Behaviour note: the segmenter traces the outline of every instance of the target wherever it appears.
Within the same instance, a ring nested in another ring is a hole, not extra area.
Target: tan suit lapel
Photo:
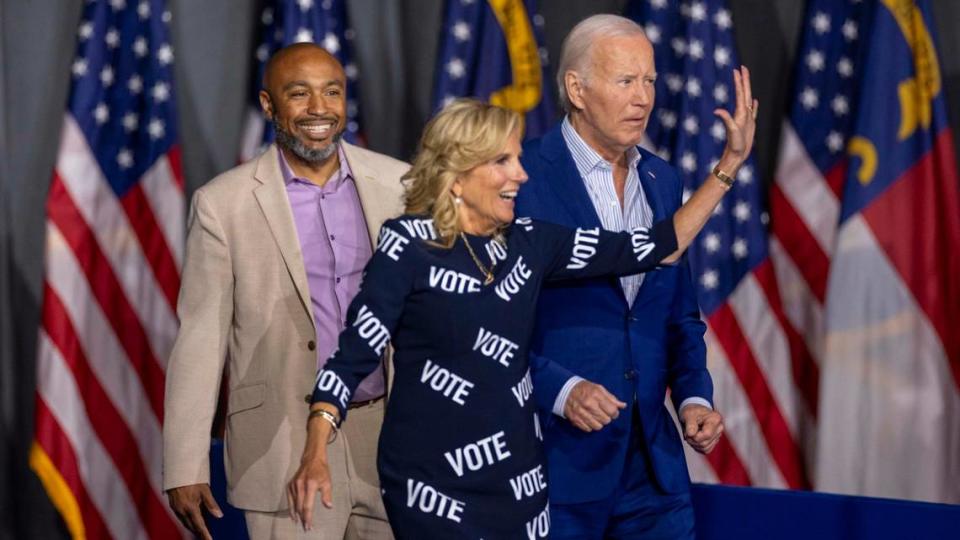
[[[354,178],[360,202],[369,234],[372,248],[375,249],[380,229],[385,220],[396,216],[397,209],[386,203],[394,191],[384,191],[380,184],[385,180],[380,179],[378,172],[368,165],[359,155],[356,147],[346,142],[341,142],[348,163]]]
[[[262,184],[253,191],[279,249],[290,276],[295,285],[303,306],[314,325],[310,293],[301,249],[288,197],[280,168],[277,147],[273,144],[259,157],[253,177]]]

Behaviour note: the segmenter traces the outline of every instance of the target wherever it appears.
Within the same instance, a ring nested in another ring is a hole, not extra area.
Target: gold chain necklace
[[[462,230],[459,235],[465,244],[469,254],[478,268],[485,277],[483,284],[488,285],[493,282],[494,278],[493,272],[496,266],[496,260],[493,260],[491,266],[488,268],[482,264],[480,260],[474,252],[468,240]]]

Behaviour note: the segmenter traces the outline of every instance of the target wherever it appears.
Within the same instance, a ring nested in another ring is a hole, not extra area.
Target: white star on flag
[[[340,49],[340,43],[338,38],[335,34],[331,33],[327,33],[324,38],[322,44],[323,48],[332,54],[336,54]]]
[[[735,218],[739,221],[744,222],[748,220],[751,212],[749,204],[746,202],[741,200],[736,203],[733,210],[733,214]]]
[[[714,61],[717,66],[721,68],[726,67],[730,62],[730,54],[729,50],[722,46],[718,46],[714,51]]]
[[[143,37],[139,37],[134,40],[133,47],[134,52],[137,57],[140,58],[144,57],[148,52],[148,46],[146,41]]]
[[[690,41],[688,48],[688,53],[690,57],[696,60],[702,59],[704,54],[704,50],[702,42],[694,39]]]
[[[664,109],[659,112],[659,117],[662,125],[668,129],[672,129],[676,126],[677,120],[676,114],[669,110]]]
[[[87,64],[86,60],[82,58],[79,58],[74,61],[72,65],[71,70],[74,75],[79,77],[85,75],[87,71]]]
[[[720,246],[720,238],[718,234],[714,233],[708,233],[704,238],[703,243],[704,249],[711,253],[714,253],[719,250]]]
[[[141,1],[138,5],[137,11],[138,15],[141,20],[145,20],[149,18],[150,14],[150,9],[149,2],[145,1]]]
[[[165,136],[165,127],[163,121],[159,119],[154,118],[149,122],[148,127],[148,133],[152,139],[159,139]]]
[[[124,148],[119,151],[117,155],[117,163],[122,169],[126,169],[130,168],[133,164],[133,158],[131,153],[128,149]]]
[[[702,275],[700,280],[703,287],[709,290],[717,287],[719,280],[716,271],[712,270],[706,270]]]
[[[681,158],[681,168],[687,172],[692,173],[696,171],[697,165],[696,158],[692,152],[684,152]]]
[[[707,12],[706,8],[702,2],[694,2],[690,7],[690,18],[695,22],[701,22],[706,20]]]
[[[105,103],[101,102],[95,107],[94,112],[94,118],[98,124],[104,124],[109,118],[109,109]]]
[[[463,42],[469,40],[471,36],[470,28],[468,24],[462,21],[459,21],[453,25],[453,34],[455,38],[459,41]]]
[[[82,41],[89,39],[93,32],[93,24],[89,20],[80,25],[78,33],[79,36]]]
[[[822,12],[818,12],[814,17],[812,23],[815,30],[818,34],[823,34],[829,31],[831,26],[830,16]]]
[[[725,84],[719,82],[714,88],[713,94],[714,100],[720,103],[726,103],[728,99],[728,90]]]
[[[156,101],[161,102],[166,101],[169,96],[169,88],[167,84],[162,82],[155,84],[152,90],[152,96]]]
[[[807,55],[806,59],[806,63],[809,69],[814,73],[820,71],[824,68],[825,62],[823,53],[819,51],[815,50],[811,50],[811,52]]]
[[[136,130],[138,126],[138,118],[135,112],[129,112],[124,115],[122,121],[123,127],[127,132],[131,132]]]
[[[806,87],[801,93],[800,100],[803,106],[808,110],[815,108],[819,105],[819,95],[816,89],[810,87]]]
[[[688,115],[683,122],[683,129],[692,135],[699,133],[699,123],[697,117],[693,115]]]
[[[842,32],[844,36],[848,41],[852,41],[857,39],[858,35],[858,26],[856,22],[851,20],[846,20],[842,27]]]
[[[677,56],[683,56],[686,52],[687,47],[686,43],[681,37],[676,37],[671,40],[671,46]]]
[[[692,97],[698,97],[702,94],[700,80],[694,77],[690,77],[687,82],[686,87],[686,93]]]
[[[841,95],[836,95],[831,102],[831,107],[835,114],[839,116],[842,116],[848,113],[849,109],[849,105],[847,99]]]
[[[447,71],[451,77],[456,78],[462,77],[465,73],[465,67],[463,61],[457,58],[453,58],[447,65]]]
[[[734,257],[738,259],[744,259],[748,254],[748,250],[746,241],[742,238],[736,238],[731,246],[731,250]]]
[[[683,87],[683,80],[681,76],[676,74],[668,74],[666,77],[666,83],[668,88],[671,92],[676,93],[680,91]]]
[[[732,25],[732,18],[730,12],[726,9],[721,9],[717,11],[714,17],[714,22],[721,31],[728,30]]]
[[[133,75],[128,81],[127,86],[131,93],[135,95],[140,93],[142,89],[142,79],[137,75]]]
[[[293,41],[296,43],[300,43],[313,42],[313,32],[306,28],[300,28],[294,37]]]
[[[722,142],[725,137],[725,128],[723,124],[718,120],[711,125],[710,131],[710,135],[718,142]]]
[[[157,57],[161,65],[166,65],[170,64],[173,60],[173,54],[171,46],[168,44],[163,44],[159,49],[157,53]]]
[[[841,134],[836,131],[831,131],[828,135],[825,141],[827,146],[831,151],[835,153],[840,151],[843,147],[844,142]]]
[[[740,169],[737,174],[737,180],[744,184],[749,184],[753,179],[753,171],[752,166],[748,164],[744,164]]]
[[[845,78],[849,78],[853,73],[853,66],[851,61],[847,57],[842,57],[837,64],[837,70],[839,74]]]
[[[101,70],[100,77],[101,82],[105,87],[109,87],[114,81],[114,75],[113,70],[110,66],[106,66]]]
[[[660,42],[660,37],[661,35],[659,27],[651,23],[647,25],[644,29],[646,35],[650,42],[656,44]]]
[[[309,10],[312,6],[314,1],[310,0],[297,0],[297,3],[301,10],[301,11],[305,12]]]

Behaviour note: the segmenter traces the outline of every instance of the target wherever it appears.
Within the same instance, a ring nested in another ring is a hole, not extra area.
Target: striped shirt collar
[[[561,126],[561,131],[567,146],[570,150],[576,166],[582,178],[586,178],[596,167],[611,167],[612,165],[593,149],[589,145],[572,126],[569,116],[565,116]],[[641,158],[641,154],[635,146],[631,146],[625,153],[629,167],[635,169]]]

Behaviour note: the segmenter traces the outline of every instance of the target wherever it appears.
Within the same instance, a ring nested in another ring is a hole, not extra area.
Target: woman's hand
[[[313,511],[316,494],[318,490],[321,495],[321,502],[328,508],[332,508],[332,487],[330,474],[325,451],[319,452],[305,452],[298,470],[287,486],[287,497],[289,505],[291,518],[302,525],[305,530],[310,530],[312,526]]]
[[[756,121],[759,103],[753,98],[749,71],[746,65],[734,70],[735,102],[735,109],[732,117],[726,109],[718,108],[713,112],[724,122],[726,129],[726,145],[718,166],[729,175],[735,175],[740,166],[744,163],[749,155],[753,145],[756,128]]]

